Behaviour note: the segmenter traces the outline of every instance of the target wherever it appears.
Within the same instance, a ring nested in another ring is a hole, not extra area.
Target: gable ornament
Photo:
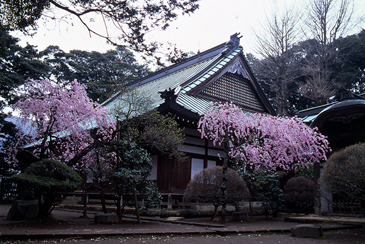
[[[249,79],[249,77],[246,72],[242,66],[240,62],[238,62],[234,63],[230,68],[229,66],[228,72],[232,73],[233,74],[237,73],[238,74],[243,76],[244,78]]]

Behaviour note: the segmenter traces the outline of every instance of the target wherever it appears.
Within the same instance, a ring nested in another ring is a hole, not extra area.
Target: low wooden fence
[[[365,214],[365,199],[361,199],[359,200],[353,201],[346,199],[341,199],[337,200],[333,200],[332,203],[332,211],[333,213],[346,214]]]
[[[161,207],[169,209],[178,208],[189,208],[193,205],[192,204],[183,202],[183,194],[175,193],[161,193],[162,198]],[[101,204],[101,194],[99,193],[87,193],[86,195],[88,204]],[[104,195],[105,199],[105,203],[108,205],[116,205],[117,203],[117,195],[113,193],[105,193]],[[71,196],[84,198],[85,194],[82,192],[74,192],[72,193],[62,193],[63,196]],[[134,202],[125,202],[123,203],[123,198],[128,196],[132,196],[134,194],[123,194],[121,198],[121,203],[125,205],[129,206],[134,206]],[[77,203],[79,204],[83,204],[83,200],[82,200]]]

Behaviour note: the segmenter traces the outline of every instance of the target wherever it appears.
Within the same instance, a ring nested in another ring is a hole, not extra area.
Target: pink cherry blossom
[[[16,154],[17,148],[21,146],[33,149],[33,153],[39,156],[46,156],[60,161],[66,163],[82,150],[88,147],[90,144],[110,138],[115,128],[115,120],[111,117],[107,108],[105,108],[94,102],[88,97],[84,86],[76,81],[54,83],[48,80],[28,80],[24,85],[13,91],[20,96],[20,100],[12,106],[15,116],[20,120],[22,124],[28,126],[20,126],[19,137],[29,136],[28,140],[22,140],[22,144],[15,147],[11,150]],[[18,163],[14,157],[10,157],[10,163]]]
[[[329,143],[324,135],[319,133],[317,129],[313,129],[303,123],[299,117],[278,117],[265,114],[253,113],[245,112],[232,103],[211,103],[211,109],[201,116],[198,125],[198,129],[201,133],[202,138],[210,139],[216,146],[226,142],[227,155],[232,158],[239,158],[244,164],[255,168],[266,167],[274,170],[281,169],[287,171],[295,169],[295,163],[300,163],[303,167],[307,167],[312,164],[326,159],[326,153],[330,151]]]

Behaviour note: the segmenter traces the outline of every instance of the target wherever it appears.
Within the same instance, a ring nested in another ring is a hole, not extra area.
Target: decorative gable
[[[202,92],[196,95],[200,96],[212,98],[217,98],[224,101],[230,101],[242,107],[247,110],[257,112],[265,112],[265,108],[263,105],[251,83],[248,79],[243,77],[243,75],[236,73],[227,72],[214,82],[201,91]]]
[[[255,88],[256,81],[241,52],[236,52],[215,65],[207,74],[202,77],[206,79],[199,79],[195,82],[196,86],[194,87],[190,85],[191,88],[188,92],[189,95],[207,99],[211,101],[220,101],[225,102],[227,101],[235,103],[247,111],[263,113],[270,112],[262,101],[266,99],[258,85]],[[260,98],[259,93],[263,95]],[[200,83],[196,82],[200,80]]]
[[[249,79],[249,77],[247,73],[244,69],[241,63],[242,62],[235,62],[234,64],[229,67],[228,72],[232,73],[233,74],[237,73],[238,75],[242,75],[244,78]]]

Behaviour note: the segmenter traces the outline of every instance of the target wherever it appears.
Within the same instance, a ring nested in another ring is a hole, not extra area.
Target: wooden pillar
[[[171,194],[168,194],[168,198],[167,209],[172,209],[172,198]]]
[[[209,146],[208,142],[209,143],[208,139],[205,139],[205,151],[204,164],[203,168],[207,168],[208,166],[208,144]]]
[[[320,175],[320,163],[316,162],[318,163],[314,163],[314,192],[315,214],[320,215],[321,213],[321,198],[319,182],[318,182]]]

